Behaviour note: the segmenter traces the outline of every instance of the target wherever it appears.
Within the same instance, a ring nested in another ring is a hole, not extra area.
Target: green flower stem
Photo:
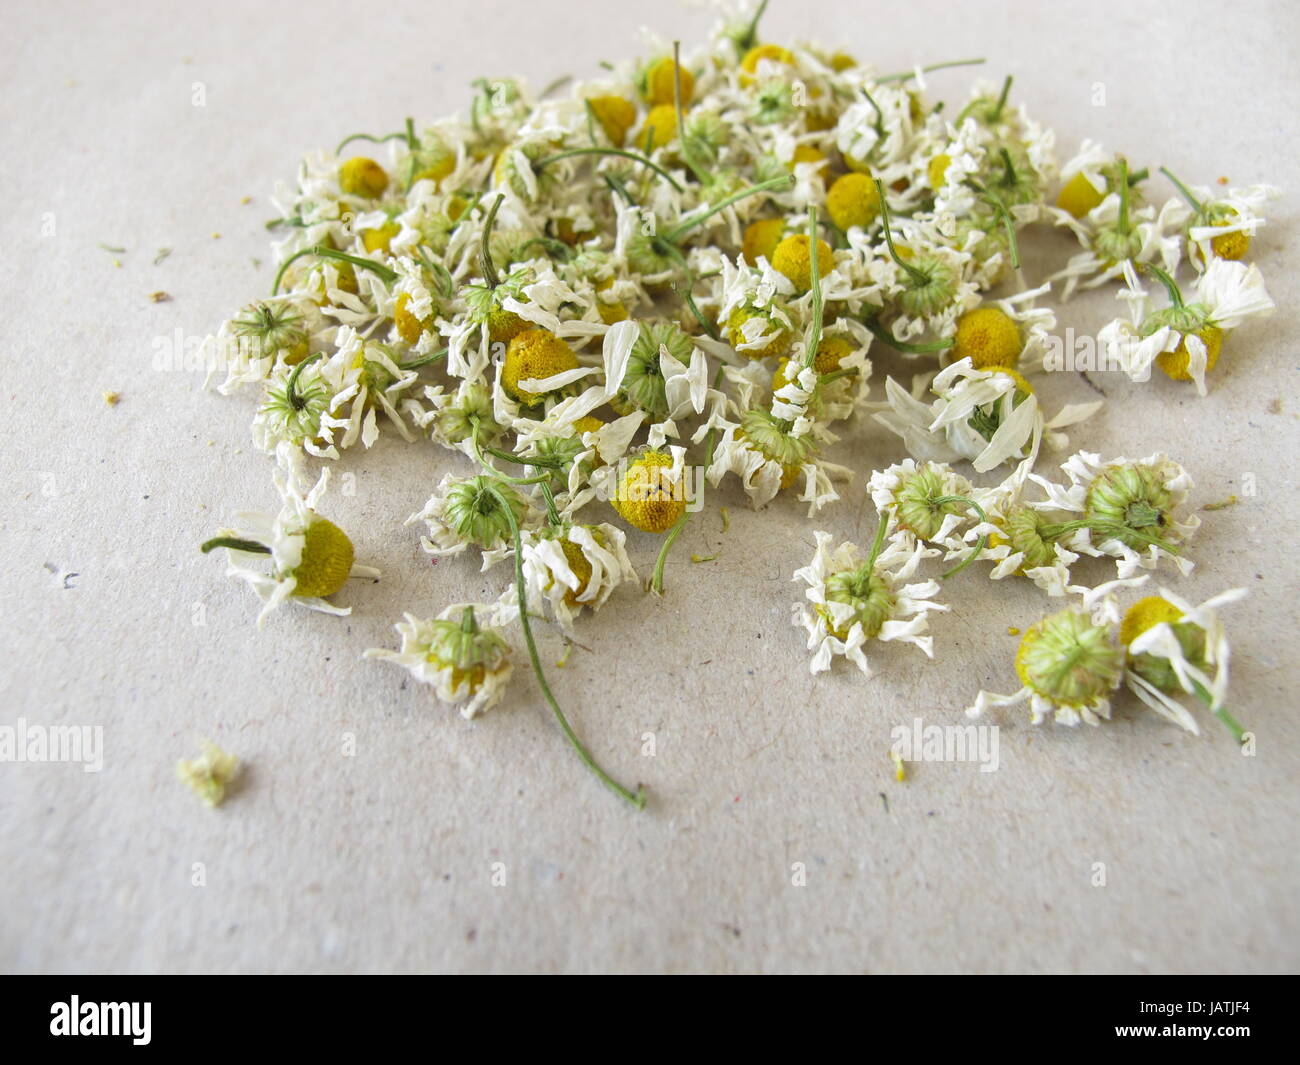
[[[1013,77],[1009,75],[1005,78],[999,98],[995,107],[990,116],[990,122],[995,122],[999,120],[1006,105],[1013,82]]]
[[[597,776],[606,787],[638,809],[643,809],[646,801],[644,790],[639,787],[635,794],[617,782],[601,768],[573,730],[546,681],[533,635],[527,611],[527,595],[523,569],[521,532],[512,508],[497,488],[488,484],[487,489],[495,497],[506,516],[513,536],[515,561],[515,579],[520,611],[520,621],[533,670],[546,700],[570,743],[583,763]]]
[[[480,269],[489,288],[495,290],[501,283],[493,261],[490,248],[490,239],[497,212],[504,198],[504,194],[499,194],[487,213],[480,241],[480,253],[479,257]]]
[[[1125,157],[1121,156],[1117,158],[1118,178],[1118,193],[1120,204],[1120,210],[1116,225],[1118,232],[1128,234],[1131,230],[1129,218],[1129,206],[1131,191],[1131,185],[1128,178],[1128,164]]]
[[[666,535],[655,564],[651,583],[651,587],[655,594],[662,595],[663,591],[664,570],[668,554],[674,542],[679,536],[689,521],[691,513],[688,509],[681,516]]]
[[[795,183],[796,178],[792,175],[782,175],[768,180],[739,191],[727,197],[705,213],[680,224],[662,238],[672,243],[677,243],[683,236],[699,226],[708,219],[743,199],[756,194],[781,188],[787,188]]]
[[[757,44],[757,37],[758,25],[766,10],[769,0],[761,0],[753,17],[744,30],[733,39],[739,54],[742,58]]]
[[[398,365],[400,370],[409,370],[418,368],[438,361],[445,357],[448,353],[449,348],[445,348],[439,351],[408,362],[399,363]]]
[[[816,206],[810,206],[809,211],[809,236],[810,276],[812,296],[812,318],[803,363],[804,368],[813,365],[821,339],[824,305],[820,277],[818,239],[818,214]]]
[[[364,133],[355,133],[344,138],[337,147],[334,154],[339,156],[349,143],[360,140],[378,144],[398,139],[404,139],[408,135],[404,132],[399,132],[377,137]]]
[[[930,500],[932,505],[937,506],[953,503],[961,503],[974,510],[980,518],[981,522],[988,522],[987,514],[979,504],[967,497],[959,495],[945,495]],[[979,557],[987,546],[988,534],[981,534],[972,553],[956,566],[941,575],[942,579],[947,579],[962,571]]]
[[[901,352],[915,354],[927,354],[941,352],[951,347],[954,343],[953,339],[922,343],[913,343],[897,340],[885,327],[880,324],[876,315],[871,315],[861,321],[875,338]]]
[[[1193,195],[1188,187],[1168,169],[1162,166],[1159,171],[1173,183],[1178,191],[1194,210],[1198,217],[1205,217],[1207,213],[1203,204]]]
[[[278,294],[280,284],[289,265],[298,259],[309,255],[317,257],[347,262],[374,273],[387,283],[392,284],[398,280],[398,274],[387,267],[372,260],[347,254],[325,246],[317,244],[301,250],[290,256],[281,263],[274,280],[272,291],[272,297]]]
[[[880,209],[880,214],[887,245],[891,258],[919,285],[926,285],[932,280],[926,272],[904,261],[896,250],[892,237],[892,228],[890,224],[890,211],[887,203],[885,188],[879,178],[874,178]]]
[[[207,541],[200,546],[201,553],[207,554],[216,549],[221,548],[261,554],[272,554],[271,549],[259,542],[232,537],[218,536]]]
[[[323,356],[324,352],[317,352],[305,358],[295,366],[286,383],[286,398],[294,410],[302,410],[305,402],[297,395],[296,388],[297,382],[304,369],[310,364]]]
[[[1161,268],[1153,264],[1145,264],[1139,268],[1156,276],[1165,288],[1167,292],[1172,306],[1177,309],[1184,309],[1184,301],[1179,287],[1172,277]]]
[[[978,58],[941,62],[922,67],[920,72],[927,73],[949,68],[974,65],[983,65],[987,60],[982,57]],[[883,76],[875,80],[879,83],[885,83],[910,80],[916,76],[915,70]]]
[[[515,478],[500,472],[485,459],[480,448],[476,423],[474,430],[469,438],[474,456],[477,462],[494,477],[507,484],[521,486],[548,483],[553,475],[548,473],[530,478]]]
[[[885,541],[889,523],[886,516],[882,513],[878,513],[878,524],[868,558],[859,572],[869,575],[874,571],[875,563],[883,548]]]
[[[886,135],[883,112],[867,89],[864,86],[860,91],[865,99],[875,112],[875,119],[873,127],[879,139],[884,140]]]
[[[1244,743],[1246,730],[1221,704],[1217,705],[1211,693],[1198,681],[1191,679],[1196,694],[1204,701],[1211,711],[1229,730],[1239,744]]]
[[[1039,528],[1039,535],[1045,540],[1055,540],[1066,534],[1082,529],[1088,529],[1116,539],[1120,533],[1135,537],[1150,546],[1155,546],[1176,557],[1180,553],[1177,547],[1165,540],[1146,533],[1139,528],[1106,521],[1085,518],[1067,522],[1046,524]]]
[[[554,497],[548,482],[540,482],[540,488],[546,503],[548,514],[548,521],[551,526],[557,528],[561,527],[563,523],[561,520],[556,507]]]
[[[684,191],[671,174],[641,154],[623,149],[608,147],[587,147],[566,150],[547,157],[533,164],[533,172],[539,172],[547,165],[571,157],[591,155],[609,155],[630,159],[650,169],[662,177],[676,191],[680,192]]]

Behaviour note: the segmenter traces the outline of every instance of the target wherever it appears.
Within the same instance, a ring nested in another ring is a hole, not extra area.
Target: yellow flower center
[[[1248,251],[1250,244],[1250,236],[1241,230],[1217,235],[1210,242],[1212,253],[1220,259],[1238,261],[1244,258]]]
[[[976,369],[1013,368],[1017,363],[1022,347],[1021,331],[1015,321],[1001,309],[994,307],[979,307],[962,315],[958,320],[953,345],[950,351],[950,360],[955,361],[969,357]]]
[[[522,403],[531,405],[543,398],[544,394],[529,392],[519,387],[519,382],[531,379],[543,379],[578,367],[577,357],[566,343],[545,329],[532,327],[520,332],[509,342],[501,374],[502,387],[513,398]]]
[[[1102,193],[1097,190],[1081,170],[1064,184],[1058,195],[1057,206],[1077,218],[1082,218],[1101,203],[1104,197]]]
[[[605,134],[614,146],[622,148],[627,134],[636,121],[636,106],[621,96],[609,95],[589,98],[587,102],[592,112]],[[671,91],[668,99],[671,101]]]
[[[807,292],[811,286],[811,258],[809,237],[803,233],[785,237],[777,246],[771,260],[773,268],[788,278],[800,293]],[[830,245],[818,237],[817,247],[819,275],[823,277],[833,268],[833,254]]]
[[[1175,380],[1192,380],[1189,370],[1191,358],[1187,348],[1187,340],[1185,336],[1174,351],[1161,353],[1156,359],[1156,363],[1166,375]],[[1213,326],[1207,326],[1195,333],[1206,345],[1206,364],[1205,369],[1207,373],[1215,367],[1219,357],[1224,335],[1222,330]]]
[[[742,246],[742,254],[747,263],[752,266],[756,265],[759,257],[767,258],[770,263],[773,253],[781,240],[785,227],[785,220],[779,217],[762,219],[750,223],[745,229]]]
[[[667,105],[671,108],[674,101],[675,63],[671,57],[663,57],[649,67],[646,74],[644,95],[647,103],[652,106]],[[681,92],[681,103],[683,107],[687,106],[692,98],[694,86],[694,77],[688,69],[682,67],[680,72]]]
[[[1183,616],[1183,612],[1160,596],[1150,596],[1142,599],[1132,605],[1123,617],[1120,629],[1120,640],[1126,646],[1131,645],[1134,640],[1144,632],[1160,623],[1174,623]]]
[[[399,223],[391,221],[381,227],[374,229],[367,229],[362,231],[362,238],[364,246],[368,252],[382,251],[385,255],[389,253],[391,240],[400,233],[402,227]]]
[[[753,359],[783,356],[790,349],[792,338],[790,331],[782,327],[772,328],[776,324],[759,310],[741,306],[732,311],[727,321],[727,332],[730,343],[737,349],[738,353]],[[759,349],[749,348],[741,349],[740,345],[746,342],[743,327],[745,323],[756,318],[762,318],[770,324],[763,333],[775,333],[765,346]]]
[[[746,53],[741,62],[741,68],[743,72],[740,79],[741,84],[747,86],[753,84],[759,63],[763,61],[788,65],[794,64],[794,57],[790,51],[778,45],[770,44],[756,45]]]
[[[345,194],[369,198],[375,198],[381,195],[388,185],[389,179],[385,170],[371,158],[357,156],[347,160],[339,167],[338,178],[340,187]]]
[[[296,583],[292,595],[307,598],[324,598],[338,591],[347,579],[354,561],[354,548],[348,537],[337,525],[316,515],[304,531],[305,540],[300,563],[292,573]]]
[[[677,137],[677,113],[671,103],[657,105],[651,108],[637,137],[636,147],[648,152],[672,143]]]
[[[880,202],[875,183],[868,175],[861,173],[850,173],[842,176],[835,181],[827,195],[827,211],[835,225],[843,232],[854,226],[865,227],[880,213]]]
[[[652,533],[663,533],[673,526],[685,512],[686,504],[681,484],[673,481],[671,475],[672,457],[664,452],[647,451],[629,467],[619,482],[616,498],[611,501],[616,512],[635,528]]]
[[[432,316],[423,323],[408,309],[411,299],[410,294],[403,292],[398,295],[395,305],[394,314],[394,320],[399,336],[407,343],[413,345],[418,342],[423,331],[432,326]]]
[[[945,153],[941,153],[934,156],[927,165],[927,178],[933,191],[937,191],[944,185],[946,173],[951,161],[951,157]]]

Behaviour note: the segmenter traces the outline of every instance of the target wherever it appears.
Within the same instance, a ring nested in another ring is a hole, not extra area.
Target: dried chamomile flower
[[[381,196],[389,184],[389,177],[383,167],[370,158],[358,156],[347,160],[339,167],[338,176],[339,188],[347,195],[373,199]]]
[[[887,516],[891,524],[917,540],[938,542],[946,539],[971,513],[971,485],[966,479],[952,470],[945,462],[907,460],[873,472],[867,488],[877,511]]]
[[[1161,587],[1158,596],[1149,596],[1133,604],[1121,619],[1120,641],[1126,650],[1125,683],[1146,706],[1196,735],[1200,731],[1194,716],[1177,697],[1190,694],[1203,703],[1241,742],[1245,731],[1226,709],[1230,651],[1225,629],[1217,614],[1218,608],[1246,597],[1246,589],[1230,589],[1196,606]]]
[[[1183,467],[1160,452],[1138,461],[1121,458],[1104,463],[1098,454],[1080,451],[1061,464],[1071,483],[1065,488],[1030,473],[1030,477],[1043,488],[1048,498],[1036,507],[1079,515],[1068,522],[1069,539],[1063,541],[1071,550],[1095,556],[1104,555],[1116,558],[1118,577],[1127,579],[1140,569],[1153,569],[1166,557],[1186,576],[1194,566],[1180,551],[1201,523],[1197,515],[1187,512],[1186,503],[1193,480]]]
[[[311,491],[303,492],[304,469],[301,451],[285,443],[277,448],[276,486],[284,503],[277,515],[250,512],[239,515],[244,528],[225,530],[201,546],[205,554],[216,548],[227,548],[230,560],[226,574],[247,581],[265,604],[258,617],[259,628],[272,611],[291,597],[313,610],[339,615],[350,614],[350,608],[340,608],[327,601],[351,577],[379,578],[378,569],[354,564],[354,548],[349,538],[336,524],[320,516],[314,509],[328,486],[330,471],[327,466]],[[261,566],[269,555],[271,564],[269,572]]]
[[[673,448],[671,453],[651,449],[644,451],[622,471],[610,502],[617,513],[632,526],[642,531],[653,533],[665,533],[686,514],[690,488],[682,462],[683,448]]]
[[[266,383],[263,400],[253,419],[252,432],[254,443],[262,451],[275,452],[281,443],[299,447],[317,457],[338,458],[338,453],[332,442],[332,430],[328,420],[328,414],[336,394],[332,385],[323,375],[315,360],[304,360],[295,366],[284,368],[271,376]]]
[[[942,353],[945,362],[952,363],[968,357],[975,369],[987,370],[996,367],[1005,367],[1027,374],[1041,369],[1049,346],[1050,333],[1056,326],[1056,316],[1050,308],[1034,306],[1036,300],[1050,291],[1049,284],[1007,298],[983,303],[956,318],[952,347]]]
[[[496,628],[480,626],[478,613],[491,614],[489,606],[456,604],[448,607],[433,619],[421,619],[409,613],[395,627],[402,640],[398,651],[374,648],[364,651],[364,657],[389,661],[405,668],[420,682],[431,685],[438,699],[451,706],[459,706],[462,716],[468,719],[497,705],[504,694],[512,672],[509,644]]]
[[[837,178],[827,193],[826,208],[831,221],[843,232],[856,227],[866,228],[880,215],[880,197],[875,183],[868,174],[852,172]]]
[[[1147,266],[1166,289],[1170,302],[1168,307],[1148,312],[1146,294],[1133,271],[1126,271],[1129,289],[1121,295],[1132,305],[1132,320],[1121,318],[1110,322],[1098,335],[1108,352],[1134,381],[1148,381],[1153,363],[1172,379],[1194,381],[1199,395],[1206,395],[1205,377],[1218,362],[1227,333],[1249,318],[1270,315],[1275,308],[1257,266],[1214,257],[1195,281],[1195,302],[1185,303],[1180,288],[1170,275],[1156,266]]]
[[[407,518],[407,525],[423,520],[429,533],[420,540],[426,552],[435,555],[456,555],[473,545],[487,552],[507,546],[511,540],[512,523],[529,524],[533,519],[530,502],[517,489],[496,478],[484,475],[462,478],[446,473],[439,484],[437,490],[421,510]],[[486,554],[483,568],[487,570],[491,560]],[[506,504],[514,516],[506,515]]]
[[[864,561],[856,545],[845,542],[833,548],[830,533],[815,531],[816,549],[809,565],[796,571],[793,579],[806,582],[805,596],[810,606],[796,607],[794,623],[809,632],[808,649],[814,652],[809,671],[815,674],[829,669],[834,655],[846,656],[868,677],[873,675],[863,648],[869,639],[912,643],[933,658],[933,637],[926,635],[930,610],[947,611],[948,606],[931,601],[940,589],[936,580],[908,583],[923,559],[939,553],[918,543],[909,544],[897,536],[885,541],[886,522],[882,517],[870,552]]]
[[[203,741],[200,755],[192,760],[181,759],[176,766],[176,775],[179,780],[188,785],[207,806],[214,808],[220,805],[226,797],[228,788],[238,774],[239,760],[210,741]]]
[[[570,383],[574,379],[572,371],[581,371],[575,354],[568,344],[545,329],[531,328],[519,333],[509,341],[501,371],[501,383],[507,394],[523,405],[532,406]]]
[[[1030,464],[1024,461],[1002,483],[991,488],[971,488],[971,498],[984,510],[984,519],[956,534],[950,534],[943,541],[947,548],[946,560],[968,557],[972,546],[983,538],[985,545],[979,559],[993,563],[988,575],[991,580],[999,580],[1015,575],[1025,577],[1050,596],[1062,596],[1069,590],[1071,579],[1070,567],[1080,556],[1061,545],[1061,540],[1073,532],[1067,516],[1037,509],[1024,497]]]
[[[1174,270],[1180,255],[1180,237],[1165,232],[1152,207],[1133,205],[1138,193],[1129,182],[1130,172],[1126,161],[1121,156],[1117,162],[1115,189],[1081,221],[1064,211],[1056,211],[1055,218],[1074,232],[1085,250],[1071,258],[1065,267],[1048,278],[1049,282],[1065,281],[1061,297],[1067,301],[1077,287],[1092,288],[1108,282],[1122,275],[1127,265],[1152,263],[1159,260],[1166,270]]]
[[[582,609],[598,610],[620,584],[636,580],[636,573],[626,553],[624,532],[610,524],[586,525],[568,523],[528,532],[522,535],[524,577],[529,597],[529,610],[541,615],[544,603],[549,605],[551,615],[566,629],[570,629]],[[503,594],[500,606],[503,622],[518,615],[518,598],[514,588]]]
[[[915,458],[949,461],[962,457],[971,461],[976,472],[986,472],[1002,464],[1035,456],[1045,433],[1055,446],[1063,446],[1066,438],[1057,430],[1084,420],[1100,409],[1101,401],[1067,406],[1049,420],[1043,412],[1033,386],[1013,368],[994,366],[987,369],[974,369],[966,358],[940,371],[930,386],[936,398],[929,406],[906,394],[892,379],[887,383],[888,412],[876,414],[876,419],[901,435]]]
[[[1111,594],[1108,585],[1084,596],[1083,600],[1041,620],[1024,631],[1015,659],[1015,670],[1022,683],[1021,689],[1010,695],[999,695],[981,690],[966,714],[977,718],[991,708],[1012,706],[1028,702],[1033,723],[1038,725],[1049,714],[1060,724],[1075,726],[1081,723],[1095,725],[1110,717],[1111,696],[1124,680],[1125,650],[1116,643],[1113,624],[1095,606]]]
[[[1190,188],[1164,167],[1160,171],[1177,187],[1180,197],[1167,203],[1161,215],[1168,228],[1183,231],[1188,243],[1188,258],[1198,270],[1216,258],[1235,261],[1245,258],[1253,238],[1265,220],[1262,214],[1263,207],[1277,195],[1277,189],[1267,185],[1258,185],[1245,188],[1231,188],[1219,196],[1204,187]]]
[[[238,340],[251,346],[253,359],[281,359],[289,365],[295,365],[307,356],[309,341],[305,316],[291,303],[281,298],[253,303],[231,320],[231,331]]]

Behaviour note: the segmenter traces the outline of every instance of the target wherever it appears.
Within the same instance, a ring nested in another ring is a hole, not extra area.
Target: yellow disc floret
[[[528,392],[519,387],[519,382],[532,379],[543,379],[578,367],[577,357],[570,347],[561,339],[544,329],[533,327],[518,334],[509,342],[501,372],[501,384],[506,393],[519,402],[530,405],[542,399],[545,394]]]
[[[1125,614],[1121,623],[1120,634],[1121,643],[1128,646],[1144,632],[1160,623],[1174,623],[1183,616],[1183,612],[1160,596],[1151,596],[1142,599],[1132,605]]]
[[[944,185],[947,170],[951,163],[951,157],[945,153],[940,153],[931,158],[927,166],[927,178],[932,190],[937,191]]]
[[[772,44],[756,45],[748,51],[741,61],[741,68],[743,72],[740,79],[742,85],[752,85],[760,62],[778,63],[792,66],[794,59],[792,53],[784,47]]]
[[[378,251],[389,254],[391,240],[401,232],[401,225],[393,220],[378,228],[363,230],[361,234],[364,246],[367,252],[373,253]]]
[[[672,143],[677,138],[678,115],[671,103],[657,105],[650,110],[636,139],[636,146],[640,149],[648,152]]]
[[[1104,194],[1098,191],[1084,173],[1080,171],[1064,184],[1058,195],[1057,206],[1064,210],[1076,218],[1082,218],[1102,202]]]
[[[399,294],[396,300],[394,311],[394,322],[399,336],[408,344],[414,345],[419,341],[421,334],[432,326],[432,315],[422,323],[409,308],[411,298],[409,293],[404,292]]]
[[[785,220],[781,218],[766,218],[752,222],[745,229],[742,246],[743,257],[750,266],[756,265],[759,257],[767,258],[770,262],[773,254],[784,233],[785,227]]]
[[[388,173],[373,159],[358,156],[347,160],[339,167],[338,178],[340,187],[345,194],[370,198],[375,198],[381,195],[387,187],[389,180]]]
[[[773,268],[788,278],[800,293],[807,292],[811,286],[811,258],[809,237],[803,233],[785,237],[778,245],[773,253],[771,261]],[[833,253],[829,244],[819,238],[817,244],[819,276],[824,277],[833,267]]]
[[[1183,337],[1178,346],[1173,351],[1161,353],[1156,359],[1156,364],[1166,375],[1175,380],[1192,380],[1189,370],[1191,358],[1187,348],[1187,338]],[[1207,325],[1194,334],[1206,345],[1206,364],[1205,369],[1207,373],[1214,368],[1220,355],[1224,334],[1222,330],[1214,326]]]
[[[673,105],[675,93],[675,63],[671,57],[663,57],[652,64],[645,70],[645,82],[643,93],[646,102],[652,106]],[[688,105],[692,97],[694,86],[694,76],[683,66],[680,71],[681,95],[681,103],[683,107]]]
[[[653,533],[663,533],[673,526],[686,511],[686,502],[682,488],[683,482],[672,480],[673,457],[667,453],[651,450],[645,452],[629,466],[618,483],[615,498],[611,500],[612,505],[622,518],[637,529]]]
[[[790,330],[776,322],[768,315],[759,309],[742,306],[732,311],[727,320],[726,327],[729,342],[741,354],[753,359],[758,359],[784,355],[791,348],[792,338]],[[766,325],[761,334],[772,334],[771,339],[761,348],[742,348],[741,345],[746,343],[745,324],[754,319],[763,319]]]
[[[880,211],[880,201],[874,181],[866,174],[854,172],[842,176],[834,182],[827,195],[827,211],[835,225],[843,232],[855,226],[864,227],[877,217]]]
[[[304,544],[299,564],[291,573],[295,581],[294,596],[306,598],[324,598],[337,592],[347,580],[354,561],[354,548],[349,538],[338,526],[326,519],[316,516],[304,531]]]
[[[989,369],[995,367],[1016,367],[1023,345],[1018,324],[1000,308],[990,306],[976,308],[958,317],[953,345],[949,352],[950,362],[969,357],[976,369]]]
[[[636,106],[622,96],[608,95],[589,98],[587,104],[605,134],[614,146],[622,148],[628,132],[636,122]]]

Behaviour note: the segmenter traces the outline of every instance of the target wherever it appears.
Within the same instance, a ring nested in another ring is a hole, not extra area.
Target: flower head
[[[448,607],[433,619],[421,619],[409,613],[395,627],[401,638],[400,650],[368,649],[363,656],[390,661],[405,668],[419,681],[433,686],[437,698],[448,705],[459,705],[462,716],[468,719],[496,705],[504,693],[512,671],[509,645],[497,629],[480,627],[478,612],[491,613],[488,607],[456,604]]]
[[[873,675],[863,649],[868,640],[911,642],[932,658],[933,638],[927,635],[929,610],[948,610],[947,606],[930,601],[940,588],[935,580],[908,583],[923,559],[939,553],[921,544],[910,545],[897,536],[884,545],[879,534],[871,555],[864,561],[856,545],[844,542],[833,548],[831,534],[817,530],[815,552],[809,565],[796,571],[793,579],[806,582],[805,597],[809,605],[797,610],[794,622],[809,632],[808,649],[814,651],[809,670],[815,674],[830,668],[833,655],[849,657],[867,677]]]

